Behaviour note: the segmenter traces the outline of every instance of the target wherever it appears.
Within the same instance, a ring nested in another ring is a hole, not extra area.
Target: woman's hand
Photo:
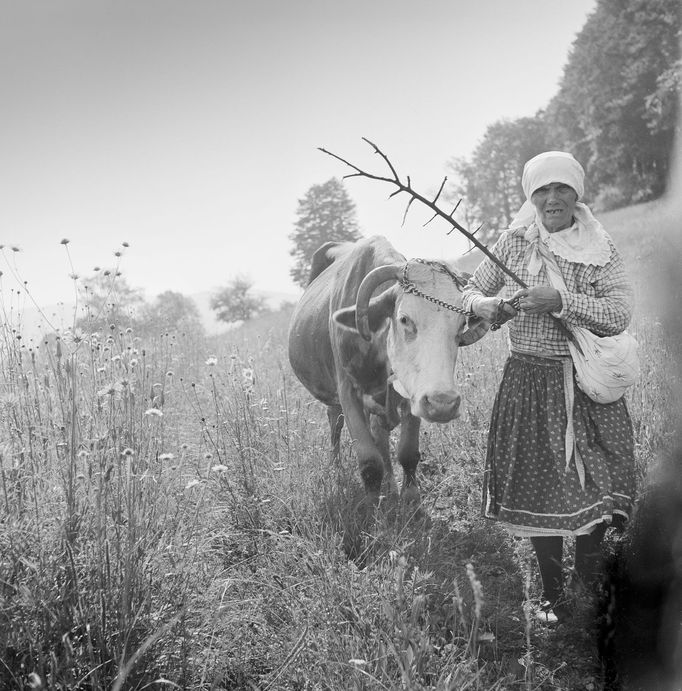
[[[498,297],[478,297],[474,302],[472,306],[472,311],[479,317],[492,323],[502,324],[517,315],[517,311],[507,302]]]
[[[554,288],[547,286],[537,286],[537,287],[521,289],[514,294],[512,301],[516,300],[520,310],[529,314],[540,314],[561,311],[563,306],[559,291]]]

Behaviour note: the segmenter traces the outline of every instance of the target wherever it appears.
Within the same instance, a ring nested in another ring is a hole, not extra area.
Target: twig
[[[374,149],[374,153],[379,155],[385,162],[391,173],[392,177],[377,175],[364,170],[338,155],[320,146],[319,150],[343,163],[356,172],[343,176],[344,178],[361,177],[391,184],[398,188],[389,196],[389,199],[401,193],[407,193],[410,197],[403,219],[403,224],[410,206],[414,200],[419,201],[431,210],[434,215],[425,225],[429,223],[437,217],[443,218],[477,247],[506,274],[519,285],[525,289],[529,286],[521,279],[500,260],[482,243],[469,231],[459,224],[453,217],[459,203],[449,214],[442,210],[436,203],[447,178],[444,179],[438,192],[433,201],[425,197],[413,189],[409,175],[404,183],[386,154],[376,145],[367,138],[361,138]]]

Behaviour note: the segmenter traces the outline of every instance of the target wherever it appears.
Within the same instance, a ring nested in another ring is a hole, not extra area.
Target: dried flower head
[[[62,238],[64,239],[61,239],[60,244],[64,245],[68,245],[70,241],[70,240],[66,238]]]
[[[125,457],[129,457],[133,455],[135,453],[134,452],[131,448],[127,447],[121,453],[122,456]]]

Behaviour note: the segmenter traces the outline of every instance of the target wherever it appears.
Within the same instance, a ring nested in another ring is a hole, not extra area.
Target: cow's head
[[[455,369],[458,347],[473,343],[485,334],[489,325],[481,320],[469,317],[458,311],[462,304],[462,288],[466,280],[465,276],[453,272],[438,264],[412,261],[407,264],[381,266],[370,272],[363,281],[359,289],[355,306],[339,310],[333,314],[335,322],[347,328],[356,329],[365,340],[371,341],[377,333],[386,331],[387,354],[393,373],[393,386],[400,395],[409,400],[413,414],[430,421],[446,422],[458,417],[461,398],[455,387]],[[376,297],[371,298],[376,289],[389,282],[393,283]]]

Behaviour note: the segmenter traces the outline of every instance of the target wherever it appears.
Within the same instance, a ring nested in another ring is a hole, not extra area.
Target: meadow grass
[[[8,318],[0,330],[0,688],[91,689],[565,689],[598,687],[598,668],[587,626],[568,641],[531,627],[527,602],[538,594],[538,582],[527,541],[513,539],[479,515],[488,418],[507,352],[501,332],[460,351],[457,377],[465,405],[461,420],[446,426],[422,426],[420,479],[425,516],[415,516],[389,497],[378,512],[367,511],[346,433],[339,464],[331,464],[326,414],[293,377],[286,354],[287,309],[215,338],[173,333],[142,339],[122,322],[96,334],[69,330],[27,342]],[[631,325],[643,351],[641,380],[627,395],[636,436],[639,481],[671,435],[665,412],[675,403],[665,365],[669,357],[656,316],[641,310]]]

